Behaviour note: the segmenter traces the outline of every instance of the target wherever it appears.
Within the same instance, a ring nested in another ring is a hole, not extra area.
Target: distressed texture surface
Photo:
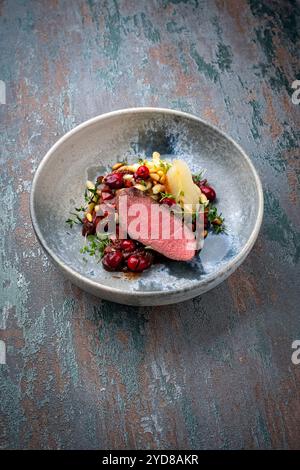
[[[0,276],[1,337],[7,344],[7,366],[0,365],[0,447],[5,448],[294,448],[300,447],[300,367],[291,363],[292,341],[300,338],[299,301],[300,218],[299,183],[300,164],[299,143],[300,108],[291,102],[291,84],[299,75],[299,3],[295,1],[216,0],[172,1],[45,1],[0,0],[1,80],[6,82],[7,104],[0,107],[1,177],[2,212],[0,230],[1,269]],[[261,176],[265,192],[265,217],[260,237],[248,259],[228,281],[203,296],[176,306],[148,308],[125,307],[93,298],[68,283],[49,262],[38,244],[31,227],[28,205],[32,176],[39,162],[47,150],[58,138],[75,125],[95,115],[119,108],[146,105],[168,107],[192,112],[225,130],[241,144],[252,158]]]

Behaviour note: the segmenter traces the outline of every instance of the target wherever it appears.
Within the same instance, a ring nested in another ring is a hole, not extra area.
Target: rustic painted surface
[[[300,170],[299,139],[300,107],[291,102],[291,84],[299,75],[300,25],[299,21],[300,7],[297,1],[216,0],[98,1],[0,0],[1,78],[7,85],[7,105],[0,106],[1,144],[1,252],[0,289],[1,337],[7,344],[7,365],[0,366],[0,447],[8,448],[300,448],[300,367],[291,363],[292,341],[300,338],[299,286],[300,226],[299,174]],[[176,306],[137,309],[98,300],[70,285],[49,262],[36,240],[29,219],[28,201],[33,174],[44,153],[58,138],[75,125],[97,114],[124,107],[147,105],[169,107],[189,111],[205,118],[233,136],[251,156],[261,176],[265,193],[265,218],[261,234],[252,253],[239,270],[225,283],[203,296]]]

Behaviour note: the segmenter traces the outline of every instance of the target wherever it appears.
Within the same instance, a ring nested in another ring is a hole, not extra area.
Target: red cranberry
[[[123,256],[121,252],[119,251],[111,251],[113,252],[106,253],[103,258],[102,261],[104,267],[108,270],[114,270],[118,269],[121,265],[123,260]]]
[[[134,272],[141,272],[150,267],[151,263],[151,259],[145,255],[132,255],[128,258],[127,263],[127,265],[130,270]]]
[[[131,255],[128,259],[127,261],[127,265],[130,270],[136,272],[140,271],[138,270],[140,259],[139,257],[135,255]]]
[[[85,217],[83,220],[82,235],[84,236],[91,235],[95,234],[96,228],[95,224],[93,222],[89,222]]]
[[[200,189],[201,191],[207,198],[210,202],[214,201],[216,197],[216,193],[214,189],[211,187],[207,185],[200,185]]]
[[[114,173],[107,175],[105,178],[105,182],[110,188],[111,189],[119,189],[123,187],[123,174],[121,173]]]
[[[150,174],[150,172],[147,166],[143,165],[137,169],[135,174],[135,178],[142,179],[144,180],[148,178]]]
[[[163,198],[161,202],[163,204],[167,204],[165,205],[171,206],[177,203],[176,202],[173,198],[166,197],[164,198]]]
[[[133,187],[133,183],[132,180],[124,180],[124,186],[127,188],[131,187],[132,185]]]
[[[121,242],[121,249],[125,250],[123,251],[129,251],[127,252],[134,251],[136,248],[136,244],[133,240],[127,239],[126,239]]]
[[[110,200],[114,198],[114,195],[110,192],[108,192],[102,191],[101,196],[103,201],[105,201]]]

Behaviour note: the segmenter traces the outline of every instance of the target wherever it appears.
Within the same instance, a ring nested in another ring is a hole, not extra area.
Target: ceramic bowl
[[[72,282],[81,288],[104,299],[130,305],[158,305],[174,303],[195,297],[211,289],[226,279],[243,261],[249,253],[258,235],[263,215],[263,195],[260,180],[252,163],[240,146],[217,128],[194,116],[175,110],[155,108],[136,108],[121,110],[98,116],[83,123],[64,135],[48,152],[39,165],[33,180],[30,205],[33,227],[42,246],[55,263]],[[86,179],[94,180],[96,176],[109,169],[116,162],[125,157],[130,162],[136,161],[138,155],[150,157],[153,151],[158,151],[169,159],[180,158],[185,160],[195,173],[204,168],[209,182],[217,191],[217,207],[226,220],[227,234],[209,235],[200,254],[190,262],[167,261],[163,264],[157,264],[138,276],[129,276],[123,273],[111,273],[104,270],[101,264],[91,257],[86,262],[80,251],[84,241],[78,225],[71,230],[65,222],[73,208],[82,204]]]

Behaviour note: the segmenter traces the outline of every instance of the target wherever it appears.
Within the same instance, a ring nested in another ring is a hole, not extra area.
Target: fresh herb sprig
[[[170,198],[175,200],[175,196],[174,198],[173,194],[169,193],[166,193],[162,192],[160,193],[161,197],[160,201],[161,201],[166,198]]]
[[[89,205],[91,202],[95,202],[95,199],[98,199],[97,188],[97,182],[94,189],[87,189],[86,187],[84,194],[84,198],[85,200]]]
[[[82,219],[77,213],[71,212],[70,211],[70,215],[74,216],[69,218],[66,221],[70,228],[73,228],[74,224],[83,224],[83,220]],[[79,211],[76,207],[75,210]]]
[[[202,169],[198,174],[194,174],[193,177],[193,181],[196,183],[198,183],[203,180],[203,178],[206,172],[206,169]]]
[[[226,229],[224,222],[225,219],[222,217],[222,213],[218,214],[217,208],[214,206],[209,206],[208,215],[207,213],[208,220],[211,224],[212,229],[214,233],[218,234],[223,233],[227,230]]]
[[[110,240],[108,236],[104,236],[100,238],[96,235],[88,235],[86,238],[86,243],[80,251],[83,254],[88,254],[91,256],[96,256],[100,260],[103,256],[105,248],[107,247],[110,242]]]
[[[172,166],[173,165],[169,162],[164,160],[160,160],[160,165],[161,169],[165,171],[166,173]]]

